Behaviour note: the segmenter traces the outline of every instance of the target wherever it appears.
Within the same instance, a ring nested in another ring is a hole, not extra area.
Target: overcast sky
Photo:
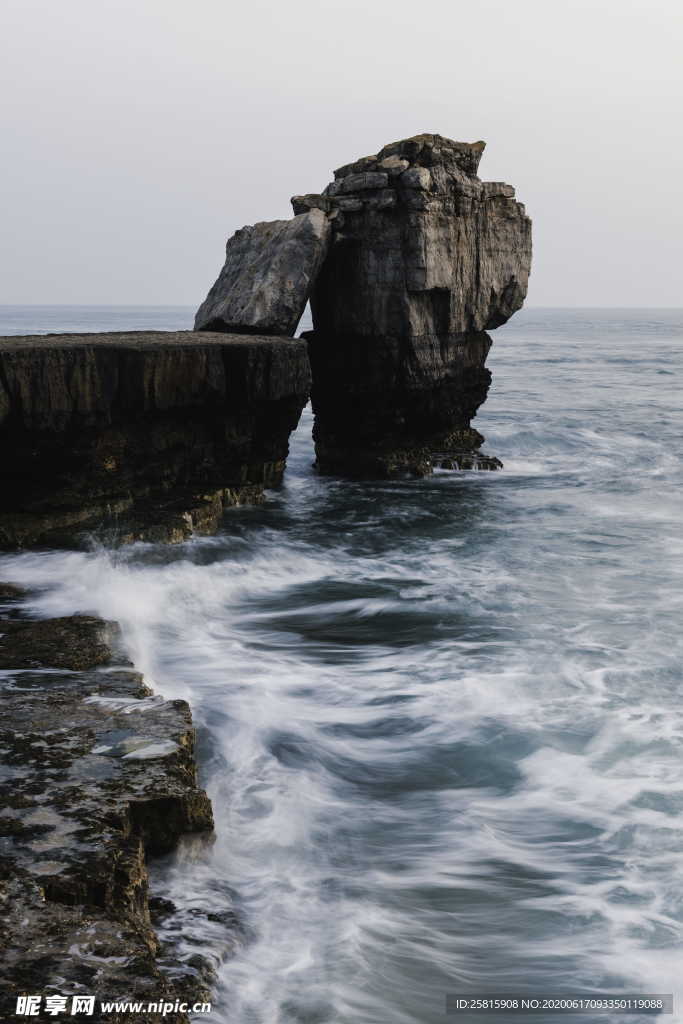
[[[290,216],[290,195],[323,189],[333,168],[407,135],[431,130],[463,141],[487,140],[480,176],[513,184],[534,221],[534,258],[529,305],[681,306],[683,141],[683,32],[680,0],[353,0],[8,0],[0,0],[0,50],[3,225],[0,246],[0,303],[125,303],[198,305],[219,271],[226,237],[245,223]]]

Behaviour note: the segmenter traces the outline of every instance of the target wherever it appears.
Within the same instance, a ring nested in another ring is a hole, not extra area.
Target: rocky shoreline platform
[[[72,546],[88,542],[93,534],[110,543],[183,540],[193,534],[213,531],[225,507],[262,500],[263,490],[282,481],[290,432],[295,428],[310,391],[310,372],[305,342],[291,338],[197,333],[185,331],[0,337],[0,461],[2,480],[0,503],[0,548]]]
[[[174,962],[173,953],[160,948],[150,911],[147,858],[171,851],[185,832],[211,833],[213,822],[210,800],[198,784],[191,713],[186,702],[156,697],[123,654],[117,624],[84,615],[42,620],[27,618],[22,609],[23,593],[16,587],[0,584],[0,685],[4,707],[0,735],[0,901],[3,925],[0,941],[0,986],[3,1021],[14,1017],[17,995],[92,995],[105,999],[194,1003],[208,998],[209,964]],[[187,1021],[186,1014],[100,1014],[97,1005],[92,1020],[123,1021]]]
[[[314,437],[318,470],[349,478],[424,476],[436,469],[497,469],[499,460],[480,451],[484,437],[470,425],[489,388],[489,331],[503,324],[524,302],[531,261],[531,223],[511,186],[476,177],[484,146],[422,133],[340,168],[322,192],[293,197],[293,218],[247,226],[228,239],[224,266],[197,313],[194,330],[0,337],[0,549],[55,548],[140,541],[175,542],[216,530],[226,507],[263,500],[264,490],[281,483],[291,435],[310,397],[315,415]],[[210,964],[175,960],[173,949],[159,949],[148,888],[147,857],[170,852],[185,832],[211,833],[213,816],[207,795],[198,787],[191,713],[185,702],[154,695],[124,654],[117,624],[84,615],[38,620],[28,616],[20,589],[4,584],[0,589],[0,682],[4,704],[0,754],[0,899],[4,923],[0,977],[7,1019],[15,1014],[16,996],[88,994],[104,999],[195,1003],[206,996]],[[187,1015],[96,1015],[110,1022],[188,1021]],[[310,299],[314,329],[303,338],[292,337]]]

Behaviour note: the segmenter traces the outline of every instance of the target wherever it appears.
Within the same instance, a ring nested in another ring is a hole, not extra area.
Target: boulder
[[[313,284],[326,254],[330,236],[330,223],[324,212],[318,208],[301,213],[292,219],[258,223],[238,230],[227,242],[225,263],[218,278],[196,314],[195,330],[292,336],[304,311]]]

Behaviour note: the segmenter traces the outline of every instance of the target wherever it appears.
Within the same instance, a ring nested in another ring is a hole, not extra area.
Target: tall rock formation
[[[354,476],[389,476],[404,473],[426,474],[436,464],[490,468],[500,464],[476,453],[483,438],[470,424],[486,395],[491,378],[485,364],[491,341],[486,331],[502,325],[524,303],[531,260],[531,223],[510,185],[479,181],[477,169],[485,144],[457,142],[428,133],[385,146],[379,153],[340,168],[322,194],[293,197],[294,214],[320,210],[333,224],[330,245],[311,293],[314,330],[308,336],[313,379],[314,434],[320,470]]]

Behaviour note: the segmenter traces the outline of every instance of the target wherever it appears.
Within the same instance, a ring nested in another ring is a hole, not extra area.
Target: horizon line
[[[138,303],[116,302],[84,303],[70,303],[66,302],[52,303],[7,303],[0,303],[0,309],[19,308],[39,309],[56,308],[70,308],[87,309],[110,308],[147,309],[165,308],[170,309],[196,309],[195,305],[187,303]],[[608,305],[588,305],[576,304],[574,305],[525,305],[515,312],[518,313],[527,310],[541,310],[545,309],[562,310],[578,309],[611,310],[622,310],[626,309],[641,310],[657,309],[662,310],[683,310],[683,305],[644,305],[640,304]]]

